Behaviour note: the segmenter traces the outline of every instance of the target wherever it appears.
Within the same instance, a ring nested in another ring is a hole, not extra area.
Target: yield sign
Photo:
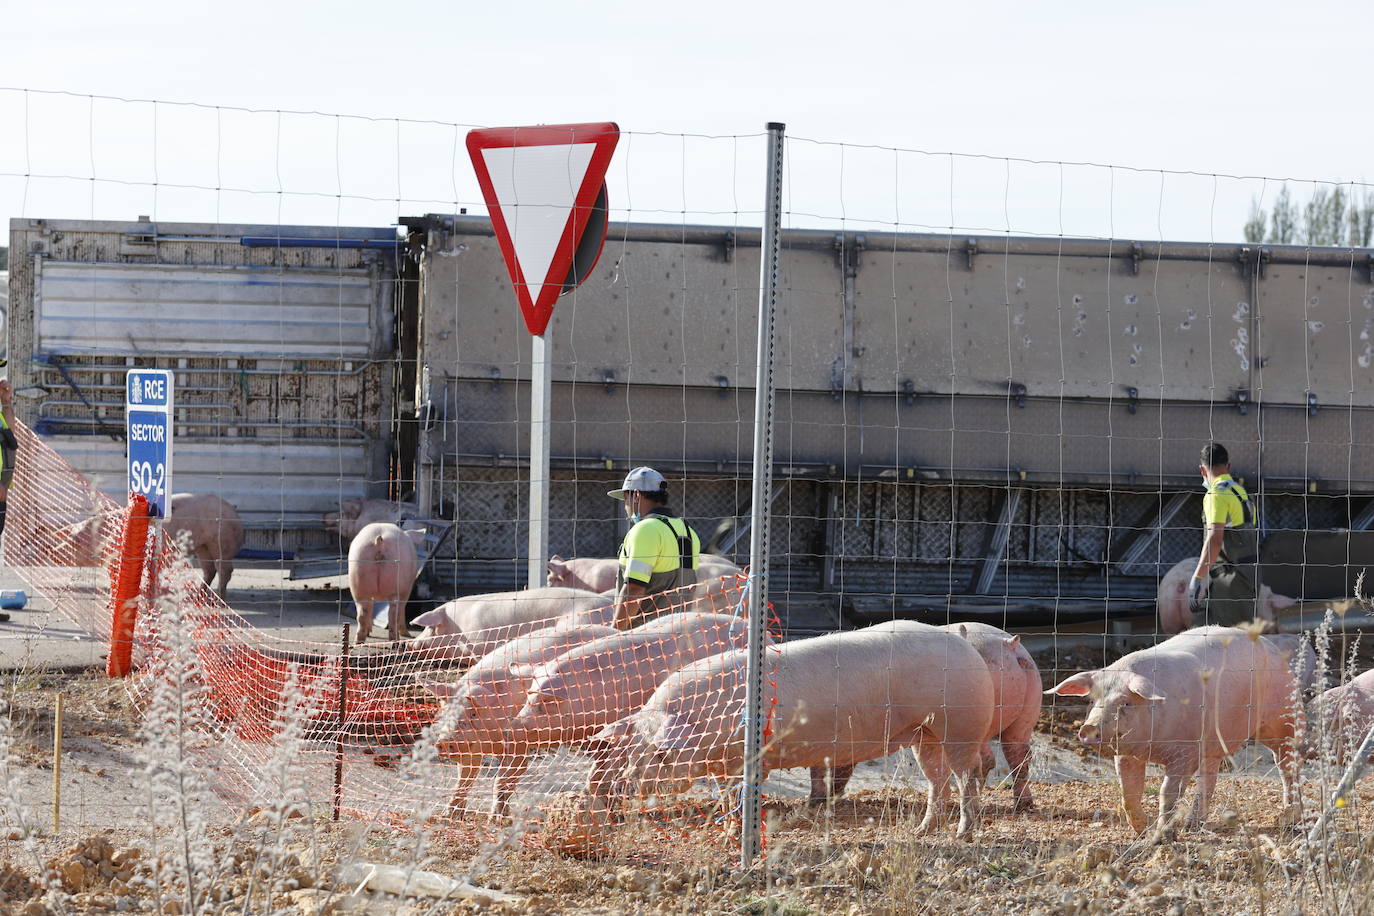
[[[597,123],[480,129],[468,133],[467,146],[529,333],[538,336],[546,331],[557,297],[586,278],[599,255],[607,224],[604,179],[620,133],[614,122]]]

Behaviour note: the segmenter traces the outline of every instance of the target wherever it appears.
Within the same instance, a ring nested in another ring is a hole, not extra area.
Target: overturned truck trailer
[[[172,369],[176,389],[174,487],[181,491],[216,493],[236,505],[246,525],[249,555],[276,557],[331,540],[321,526],[321,513],[338,507],[341,498],[387,495],[394,436],[396,262],[403,253],[395,229],[168,223],[142,219],[125,222],[19,219],[10,221],[8,353],[19,415],[80,471],[121,504],[126,496],[123,432],[124,372],[133,367]]]
[[[1365,531],[1374,521],[1374,471],[1369,420],[1374,392],[1374,297],[1369,252],[1254,246],[787,231],[777,347],[777,416],[770,595],[786,623],[801,631],[905,613],[941,622],[954,615],[1014,624],[1101,623],[1151,606],[1160,571],[1198,548],[1197,447],[1221,439],[1256,497],[1269,538],[1267,579],[1281,594],[1344,596],[1371,551]],[[20,415],[111,494],[123,497],[122,371],[136,365],[177,372],[177,489],[217,492],[240,506],[253,548],[268,557],[332,543],[319,518],[343,498],[412,496],[422,517],[454,520],[453,537],[436,561],[441,590],[459,594],[522,586],[525,577],[530,347],[489,222],[480,217],[420,216],[396,229],[12,220],[7,338]],[[632,465],[653,464],[669,475],[675,503],[716,551],[747,562],[759,236],[751,229],[613,224],[596,273],[559,303],[554,316],[552,552],[613,556],[625,523],[605,493]]]
[[[1197,451],[1208,440],[1224,441],[1260,508],[1276,590],[1311,598],[1345,595],[1374,547],[1362,532],[1374,523],[1374,454],[1369,447],[1374,389],[1374,285],[1369,251],[1150,242],[793,231],[784,234],[777,350],[777,420],[770,594],[788,622],[801,630],[906,613],[935,621],[971,616],[1012,624],[1095,622],[1152,608],[1159,574],[1200,547]],[[552,551],[566,555],[613,555],[624,525],[606,491],[631,465],[652,464],[670,476],[675,503],[717,551],[747,561],[759,235],[749,229],[613,224],[596,274],[560,301],[553,318]],[[524,568],[530,350],[496,243],[484,218],[432,216],[407,220],[418,304],[417,490],[429,511],[458,519],[452,582],[462,589],[518,587]]]

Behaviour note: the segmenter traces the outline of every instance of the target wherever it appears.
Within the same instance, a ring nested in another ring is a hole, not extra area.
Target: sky
[[[0,1],[0,218],[41,217],[379,226],[416,213],[482,209],[462,140],[469,127],[613,120],[625,131],[608,179],[613,219],[757,226],[762,206],[765,122],[787,123],[785,226],[1236,242],[1253,199],[1267,205],[1285,178],[1300,201],[1318,185],[1369,180],[1374,120],[1364,99],[1370,60],[1362,6],[1353,3],[939,3],[564,2],[363,4],[247,1],[226,5],[149,2],[131,7],[77,0],[58,5]]]

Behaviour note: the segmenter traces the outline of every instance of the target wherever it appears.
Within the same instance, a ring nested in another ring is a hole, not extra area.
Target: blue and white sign
[[[173,377],[169,370],[129,370],[126,381],[126,437],[128,457],[128,488],[130,492],[143,494],[150,503],[150,514],[157,518],[166,518],[166,503],[171,491],[172,459]]]

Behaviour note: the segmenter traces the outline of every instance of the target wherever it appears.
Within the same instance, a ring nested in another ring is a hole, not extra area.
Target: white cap
[[[666,480],[658,471],[646,466],[641,466],[630,471],[625,478],[620,489],[608,491],[608,496],[618,499],[624,499],[627,491],[654,492],[664,490],[666,486]]]

